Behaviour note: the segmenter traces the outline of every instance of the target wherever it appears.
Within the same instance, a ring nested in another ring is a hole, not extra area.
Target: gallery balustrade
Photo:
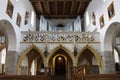
[[[22,34],[21,37],[21,42],[53,42],[51,43],[56,42],[62,42],[60,43],[65,42],[71,42],[75,43],[90,42],[100,42],[99,37],[99,33],[97,32],[34,32],[22,31],[21,34]]]

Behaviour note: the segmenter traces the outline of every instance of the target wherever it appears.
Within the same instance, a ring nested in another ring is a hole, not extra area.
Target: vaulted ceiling
[[[82,17],[85,11],[91,0],[30,0],[30,1],[32,4],[35,10],[38,17],[40,17],[40,15],[42,15],[48,18],[73,18],[78,16],[79,15]]]

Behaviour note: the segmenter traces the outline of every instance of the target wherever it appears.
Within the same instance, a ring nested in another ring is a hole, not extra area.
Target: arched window
[[[5,64],[6,54],[6,48],[5,48],[0,52],[2,53],[1,56],[1,63],[4,64]]]
[[[34,25],[35,15],[34,11],[32,11],[31,16],[31,25],[33,26]]]
[[[117,53],[116,49],[114,49],[114,55],[115,63],[116,63],[120,62],[118,52]]]
[[[86,12],[86,25],[88,26],[90,22],[89,18],[89,14],[90,13]]]
[[[64,27],[64,25],[62,24],[58,24],[57,27]]]
[[[35,61],[33,60],[31,67],[31,75],[35,75]]]
[[[115,63],[115,67],[116,71],[118,71],[119,73],[120,69],[120,61],[118,51],[117,53],[116,49],[114,49],[114,55]]]

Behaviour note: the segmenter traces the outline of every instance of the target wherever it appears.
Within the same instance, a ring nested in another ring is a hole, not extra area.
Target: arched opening
[[[44,64],[43,57],[43,56],[39,54],[41,53],[34,48],[31,49],[25,53],[21,55],[20,60],[18,62],[17,68],[18,66],[17,70],[18,68],[18,74],[23,75],[37,75],[45,73],[44,72],[44,66],[43,62]]]
[[[117,73],[120,73],[120,56],[117,50],[115,48],[113,51],[114,55],[115,65],[115,69]]]
[[[6,42],[7,50],[11,50],[14,51],[12,50],[16,51],[16,43],[17,45],[16,38],[16,34],[14,28],[10,22],[6,20],[0,20],[0,34],[2,34],[5,38]]]
[[[111,73],[118,73],[119,69],[116,67],[118,67],[120,63],[119,64],[118,60],[115,59],[119,58],[120,53],[119,55],[120,49],[119,45],[120,43],[120,26],[119,28],[120,24],[120,23],[116,22],[115,22],[111,24],[108,28],[105,34],[104,43],[104,54],[108,55],[110,56],[107,56],[105,60],[107,60],[104,62],[110,62],[110,64],[105,63],[107,64],[106,68],[107,70],[105,71],[108,71],[107,67],[108,65],[112,67],[111,68],[109,71],[110,72],[111,71]],[[110,58],[107,58],[108,57]]]
[[[6,54],[6,48],[2,47],[2,49],[0,51],[0,74],[5,74],[5,66]]]
[[[66,62],[64,56],[59,55],[59,57],[58,55],[55,59],[55,75],[65,75],[66,73]]]
[[[16,40],[16,34],[14,28],[10,22],[6,20],[0,20],[0,49],[1,55],[0,53],[1,57],[0,58],[3,58],[1,60],[2,62],[0,64],[0,73],[10,74],[9,73],[10,70],[12,75],[13,74],[12,71],[13,69],[10,68],[14,68],[12,67],[8,67],[12,65],[13,67],[13,64],[15,69],[16,66],[14,64],[15,64],[15,60],[13,63],[12,59],[14,59],[13,57],[11,60],[7,60],[9,59],[15,55],[16,54],[14,54],[17,48],[16,47],[17,43]],[[13,52],[14,55],[12,55]],[[9,54],[10,53],[12,54]],[[10,63],[12,64],[9,64]]]
[[[71,69],[73,66],[72,60],[68,53],[62,49],[60,48],[56,50],[50,58],[49,61],[49,66],[51,70],[51,73],[54,78],[52,79],[56,80],[60,78],[62,79],[60,80],[64,79],[63,80],[67,78],[68,79],[72,78],[71,77],[71,73],[72,71],[71,70],[73,69]]]
[[[99,66],[97,60],[95,56],[89,49],[85,49],[79,57],[78,60],[78,66],[81,67],[81,70],[83,74],[99,74],[100,73],[99,68]]]

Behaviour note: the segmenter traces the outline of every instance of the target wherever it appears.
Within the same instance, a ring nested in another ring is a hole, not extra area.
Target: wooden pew
[[[94,75],[91,74],[82,76],[81,75],[77,76],[79,78],[76,80],[120,80],[120,74],[95,74],[97,75],[93,74]]]
[[[48,76],[42,75],[1,75],[0,78],[0,80],[48,80],[47,77]]]

